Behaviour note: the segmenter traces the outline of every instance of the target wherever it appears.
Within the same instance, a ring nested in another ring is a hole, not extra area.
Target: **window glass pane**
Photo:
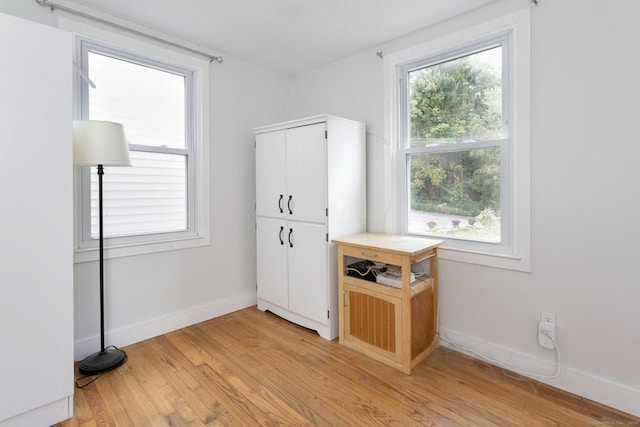
[[[105,167],[103,178],[103,201],[104,233],[105,237],[136,235],[151,233],[182,231],[187,229],[186,156],[180,155],[131,151],[130,155],[132,163],[131,167]],[[98,222],[98,180],[95,167],[91,167],[91,238],[99,238]]]
[[[409,187],[408,232],[414,233],[500,243],[500,149],[496,147],[464,151],[408,155]]]
[[[88,52],[88,74],[97,87],[89,89],[89,118],[93,120],[115,121],[124,124],[129,144],[186,148],[185,139],[185,76],[177,74],[92,52]]]
[[[502,127],[502,47],[498,46],[487,50],[409,72],[409,147],[423,147],[446,144],[498,139],[504,137]]]

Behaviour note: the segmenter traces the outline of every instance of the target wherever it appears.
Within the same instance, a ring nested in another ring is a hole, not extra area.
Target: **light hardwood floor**
[[[417,426],[551,426],[640,425],[640,420],[629,415],[516,375],[444,348],[439,348],[409,376],[338,344],[337,340],[330,342],[309,331],[253,307],[126,347],[128,361],[118,369],[104,375],[92,384],[75,392],[75,417],[56,426],[145,426],[182,425],[241,426],[266,425],[371,426],[376,425]]]

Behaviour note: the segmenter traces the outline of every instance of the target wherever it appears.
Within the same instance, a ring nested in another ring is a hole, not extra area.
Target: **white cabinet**
[[[255,129],[256,137],[256,213],[257,265],[257,301],[259,310],[268,310],[286,319],[316,331],[324,338],[333,339],[338,335],[337,278],[335,245],[330,243],[331,239],[364,231],[366,227],[365,125],[361,123],[333,116],[323,115]]]
[[[0,95],[0,193],[3,199],[0,214],[0,257],[2,264],[0,271],[0,340],[2,351],[0,358],[0,426],[42,426],[54,424],[73,415],[73,227],[71,114],[72,70],[71,33],[0,13]]]

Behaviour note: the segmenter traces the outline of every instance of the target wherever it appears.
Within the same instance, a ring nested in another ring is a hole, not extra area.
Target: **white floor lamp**
[[[130,166],[131,163],[123,126],[118,123],[99,121],[73,121],[73,140],[74,164],[80,166],[97,166],[99,202],[99,263],[100,305],[100,327],[101,347],[100,351],[89,356],[81,361],[79,369],[82,374],[89,375],[96,375],[113,369],[121,365],[126,361],[127,357],[125,352],[112,346],[105,348],[104,329],[104,262],[103,239],[103,225],[102,186],[103,166]]]

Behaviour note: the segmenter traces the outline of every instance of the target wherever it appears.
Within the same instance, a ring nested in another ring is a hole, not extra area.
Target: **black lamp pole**
[[[104,255],[103,232],[103,201],[102,184],[104,171],[103,170],[103,165],[98,165],[97,170],[99,190],[99,274],[100,296],[100,325],[101,347],[101,352],[105,352],[104,327]]]
[[[97,165],[99,197],[99,269],[100,291],[100,327],[101,349],[100,351],[89,356],[82,360],[79,367],[81,373],[87,375],[96,375],[114,369],[121,365],[126,361],[127,357],[125,352],[114,347],[105,349],[104,328],[104,255],[103,232],[103,193],[102,189],[103,165]]]

